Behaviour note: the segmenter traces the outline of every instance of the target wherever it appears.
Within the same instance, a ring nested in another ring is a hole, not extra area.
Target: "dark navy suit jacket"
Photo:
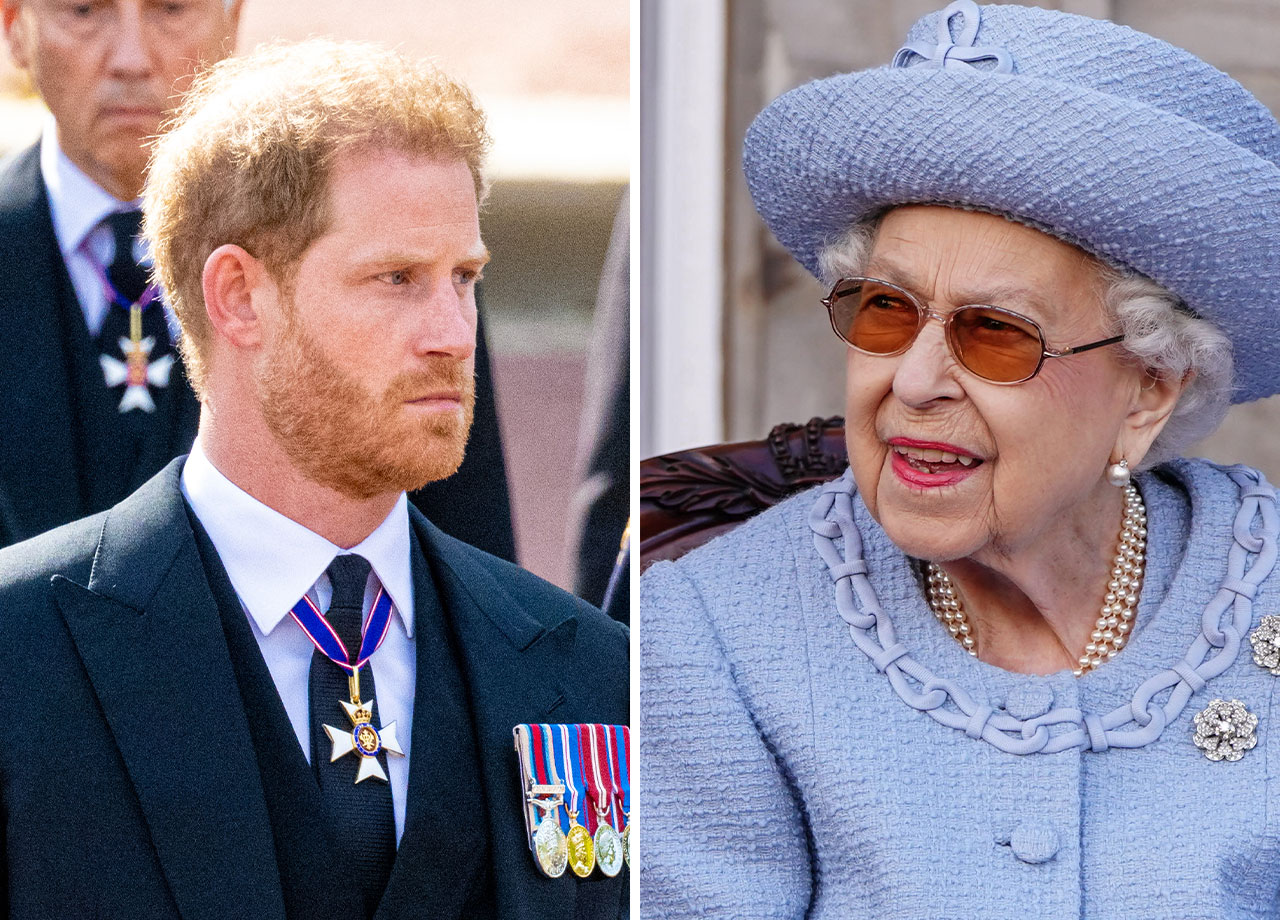
[[[92,415],[77,408],[71,370],[65,357],[66,317],[79,317],[80,308],[57,243],[36,145],[0,162],[0,546],[25,539],[59,525],[102,510],[146,481],[176,456],[188,451],[196,433],[200,408],[183,375],[175,375],[176,400],[161,409],[167,414],[134,466],[118,469],[105,435],[95,430]],[[477,331],[475,420],[463,465],[455,475],[411,494],[411,500],[446,532],[507,560],[516,558],[504,457],[483,325]],[[120,484],[111,501],[95,504],[90,478],[108,476]],[[84,437],[93,456],[79,456],[72,418],[89,427]]]
[[[0,801],[3,833],[3,896],[11,918],[88,917],[284,920],[281,884],[260,774],[224,631],[179,489],[180,459],[111,510],[0,551],[0,629],[7,661],[0,674]],[[618,916],[627,896],[620,879],[543,878],[527,849],[512,727],[521,722],[627,722],[627,631],[602,613],[522,570],[449,537],[412,509],[412,524],[455,632],[479,750],[481,788],[460,788],[429,725],[417,721],[429,706],[415,704],[405,830],[378,918],[434,917],[451,861],[486,833],[492,857],[498,917],[514,919]],[[487,822],[459,821],[477,795],[483,796]]]

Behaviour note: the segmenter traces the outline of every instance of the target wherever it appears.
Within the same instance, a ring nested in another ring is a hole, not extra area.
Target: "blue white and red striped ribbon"
[[[613,793],[618,800],[619,808],[614,810],[614,825],[620,831],[626,826],[629,809],[629,778],[626,762],[629,756],[628,726],[614,725],[607,725],[603,727],[605,733]]]
[[[363,624],[361,646],[354,662],[339,636],[309,596],[304,596],[290,611],[292,616],[319,651],[350,674],[354,674],[381,645],[387,634],[391,618],[392,600],[380,586],[373,604]]]
[[[569,797],[568,807],[576,816],[581,814],[583,810],[580,805],[581,796],[586,791],[576,733],[571,737],[570,726],[566,724],[559,724],[551,727],[558,732],[560,761]]]
[[[584,790],[589,801],[593,803],[597,794],[592,783],[592,777],[589,769],[591,746],[590,724],[581,723],[574,726],[579,753],[580,761],[583,765],[584,783]],[[583,823],[593,835],[598,825],[597,813],[595,807],[586,807],[584,810]]]
[[[562,784],[568,787],[569,781],[561,776],[560,765],[563,759],[560,749],[560,736],[555,726],[540,722],[539,726],[543,739],[543,747],[546,771],[549,783],[553,785]],[[570,827],[567,811],[557,808],[557,817],[563,831],[567,833]]]
[[[597,823],[604,821],[616,826],[616,822],[611,819],[613,792],[605,740],[604,725],[588,724],[585,726],[587,737],[583,757],[588,768],[587,775],[588,793],[595,802]]]

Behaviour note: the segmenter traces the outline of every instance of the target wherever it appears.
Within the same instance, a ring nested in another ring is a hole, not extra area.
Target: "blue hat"
[[[1233,79],[1181,49],[1124,26],[1050,10],[959,1],[918,21],[890,66],[818,80],[784,94],[754,119],[745,141],[744,168],[755,206],[780,242],[816,276],[819,252],[850,227],[891,207],[911,203],[948,204],[1001,214],[1063,239],[1110,263],[1151,277],[1224,331],[1233,342],[1236,372],[1233,402],[1245,402],[1280,392],[1280,126],[1265,107]]]

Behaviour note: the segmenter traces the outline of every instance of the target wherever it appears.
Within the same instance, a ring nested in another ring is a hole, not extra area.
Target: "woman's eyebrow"
[[[956,295],[947,299],[956,306],[971,305],[982,305],[1008,308],[1020,312],[1030,311],[1040,316],[1051,317],[1058,315],[1062,309],[1045,298],[1035,288],[1022,284],[1006,281],[980,287],[972,286],[955,286]],[[922,290],[924,286],[912,270],[882,257],[873,257],[868,263],[867,274],[892,283],[925,300]]]

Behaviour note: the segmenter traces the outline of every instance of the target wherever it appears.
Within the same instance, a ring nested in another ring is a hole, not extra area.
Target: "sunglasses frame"
[[[1125,335],[1113,336],[1090,343],[1057,350],[1048,348],[1043,331],[1037,322],[1017,312],[988,304],[964,304],[946,313],[933,310],[916,295],[896,284],[875,278],[863,276],[850,276],[836,281],[828,295],[820,300],[827,310],[831,327],[838,338],[848,346],[864,354],[880,357],[892,357],[906,353],[914,343],[927,322],[932,318],[942,322],[948,350],[956,364],[967,372],[987,383],[1004,386],[1025,383],[1038,375],[1046,359],[1066,357],[1124,341]],[[1004,381],[991,379],[970,368],[964,361],[953,339],[952,320],[965,310],[980,309],[1008,316],[1033,328],[1040,344],[1040,356],[1034,369],[1027,376],[1014,380]],[[868,282],[886,287],[900,294],[917,309],[918,319],[916,329],[902,347],[891,352],[877,352],[869,351],[850,342],[838,328],[834,314],[838,289],[851,283],[864,284]]]

